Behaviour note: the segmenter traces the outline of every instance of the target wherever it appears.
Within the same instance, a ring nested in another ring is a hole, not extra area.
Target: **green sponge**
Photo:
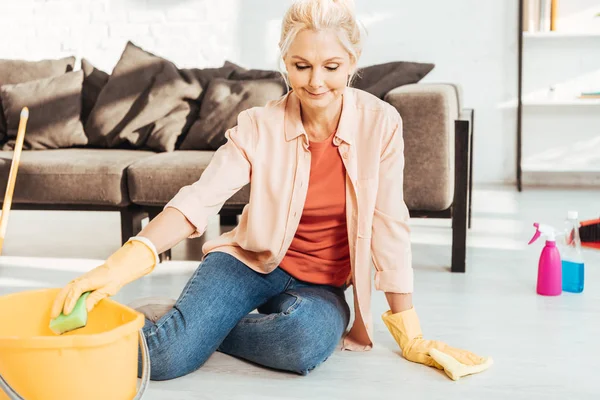
[[[59,335],[69,331],[83,327],[87,324],[87,311],[85,301],[91,292],[86,292],[78,299],[74,308],[70,314],[66,315],[62,313],[57,317],[50,321],[50,329],[55,333]]]

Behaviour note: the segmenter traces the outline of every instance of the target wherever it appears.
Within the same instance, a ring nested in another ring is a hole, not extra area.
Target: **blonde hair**
[[[299,32],[306,29],[315,31],[332,30],[336,32],[341,44],[349,54],[352,61],[356,64],[362,52],[361,32],[355,14],[354,0],[295,0],[283,17],[279,46],[281,59],[285,57],[293,41]],[[289,87],[289,83],[285,73],[281,71],[284,79]],[[357,72],[353,72],[349,79],[349,85]]]

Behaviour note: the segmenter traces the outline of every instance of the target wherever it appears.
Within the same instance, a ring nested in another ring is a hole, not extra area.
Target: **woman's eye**
[[[303,70],[311,68],[309,65],[305,65],[297,64],[294,66],[298,69],[296,70]],[[337,65],[335,66],[325,66],[325,69],[329,71],[333,71],[337,70],[339,66]]]

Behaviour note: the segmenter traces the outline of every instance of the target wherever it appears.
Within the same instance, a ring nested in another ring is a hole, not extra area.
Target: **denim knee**
[[[170,380],[184,376],[200,368],[207,360],[207,358],[199,359],[183,359],[178,351],[173,351],[171,344],[172,342],[159,341],[154,335],[146,333],[146,339],[148,344],[150,364],[150,380],[157,381]],[[142,363],[141,352],[139,352],[138,361],[138,377],[141,377],[142,371]]]
[[[308,358],[303,360],[299,360],[292,371],[302,376],[306,376],[317,367],[323,363],[329,358],[330,354],[319,360],[317,359]]]
[[[307,375],[318,366],[327,360],[334,351],[339,341],[340,340],[315,340],[315,338],[306,338],[307,340],[300,339],[294,344],[287,349],[288,351],[284,362],[287,370],[303,375]]]
[[[287,370],[295,372],[301,375],[306,375],[329,358],[339,343],[344,329],[336,326],[335,322],[331,321],[331,323],[318,329],[314,327],[307,326],[306,321],[297,314],[303,314],[303,310],[296,310],[291,316],[290,320],[291,324],[288,328],[292,335],[293,340],[287,340],[284,358],[284,363]]]

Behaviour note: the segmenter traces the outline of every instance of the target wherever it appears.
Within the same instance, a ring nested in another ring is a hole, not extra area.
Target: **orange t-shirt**
[[[351,271],[346,221],[345,180],[345,169],[337,147],[333,143],[334,133],[327,140],[319,142],[310,142],[311,160],[311,167],[306,199],[302,215],[296,233],[286,254],[279,266],[294,277],[307,282],[337,286],[344,285]]]

